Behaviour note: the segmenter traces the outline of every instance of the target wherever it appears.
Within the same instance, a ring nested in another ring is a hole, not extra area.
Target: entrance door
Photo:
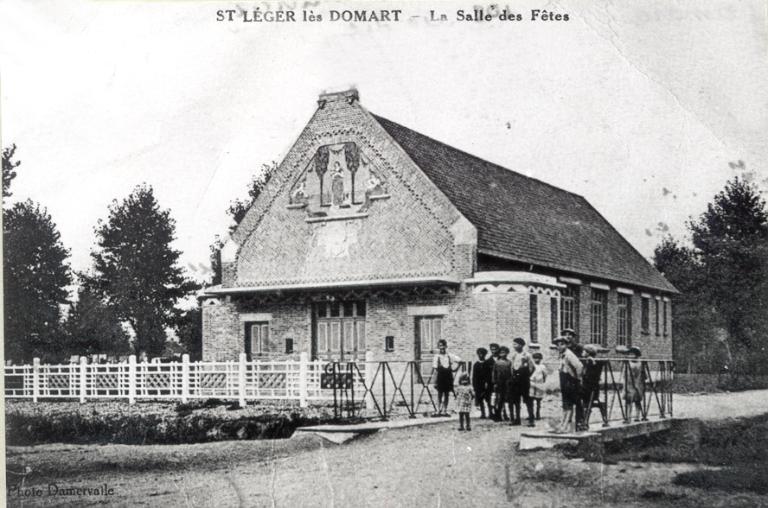
[[[423,359],[423,354],[434,354],[437,349],[437,343],[442,337],[442,316],[419,316],[415,318],[414,335],[414,359],[417,367],[426,381],[431,369],[427,368],[421,363]]]
[[[365,351],[365,325],[366,307],[364,301],[344,301],[340,302],[322,302],[314,305],[316,331],[314,335],[316,358],[321,359],[339,361],[355,361],[364,359]]]

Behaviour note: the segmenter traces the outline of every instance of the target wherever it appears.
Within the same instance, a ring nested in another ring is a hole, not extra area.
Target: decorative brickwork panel
[[[239,246],[235,262],[224,263],[224,286],[263,286],[357,280],[471,275],[472,271],[476,233],[457,239],[451,229],[462,217],[441,191],[431,182],[371,116],[356,104],[332,100],[318,110],[261,195],[233,235],[234,242]]]

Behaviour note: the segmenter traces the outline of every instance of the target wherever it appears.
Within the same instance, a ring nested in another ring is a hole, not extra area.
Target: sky
[[[650,256],[664,234],[685,237],[685,221],[700,214],[729,178],[739,174],[768,190],[768,2],[764,1],[658,1],[615,3],[594,1],[510,2],[509,10],[523,14],[523,22],[457,22],[456,10],[471,11],[476,2],[367,3],[282,2],[326,14],[332,9],[402,9],[404,21],[396,23],[217,23],[217,9],[276,9],[281,4],[237,2],[24,1],[4,0],[0,2],[0,124],[3,147],[15,143],[21,165],[12,186],[12,201],[31,199],[47,207],[59,229],[75,270],[88,269],[96,222],[107,217],[109,202],[126,197],[137,184],[148,183],[176,221],[177,245],[190,277],[207,277],[209,246],[216,235],[226,236],[230,220],[225,213],[230,200],[246,196],[248,183],[265,162],[281,161],[315,110],[318,93],[357,87],[364,108],[466,151],[586,197],[643,255]],[[529,22],[531,8],[569,14],[569,21]],[[448,14],[448,22],[429,22],[429,9]]]

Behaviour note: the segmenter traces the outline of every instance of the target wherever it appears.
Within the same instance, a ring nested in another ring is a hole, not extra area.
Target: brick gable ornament
[[[309,218],[321,220],[325,218],[329,220],[355,217],[365,213],[370,206],[371,202],[388,196],[385,182],[371,161],[362,153],[354,141],[320,146],[291,189],[288,208],[305,210]]]

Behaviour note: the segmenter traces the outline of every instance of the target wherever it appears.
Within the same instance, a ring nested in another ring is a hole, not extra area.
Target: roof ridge
[[[525,179],[532,180],[561,192],[584,199],[582,195],[576,193],[556,186],[555,185],[534,177],[526,175],[518,171],[513,170],[494,162],[490,161],[441,141],[410,128],[369,111],[369,113],[378,121],[382,120],[400,128],[406,129],[433,142],[441,145],[451,150],[458,152],[462,154],[505,171],[510,172]]]

